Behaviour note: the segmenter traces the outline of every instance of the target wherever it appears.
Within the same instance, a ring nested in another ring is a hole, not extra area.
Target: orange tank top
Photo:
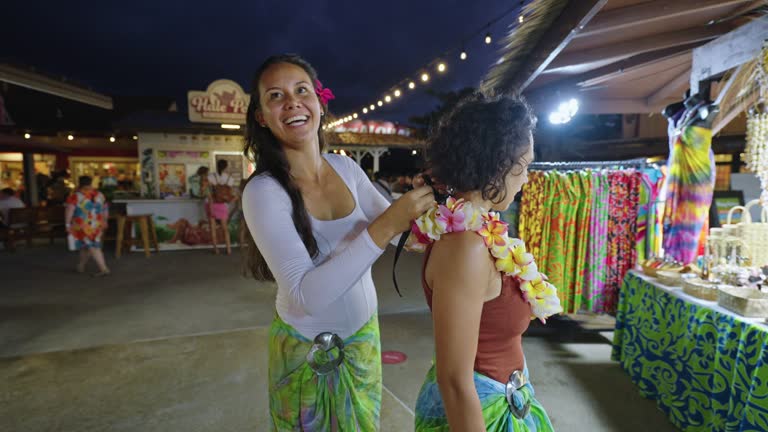
[[[502,288],[499,296],[484,303],[482,311],[474,370],[499,382],[506,383],[511,373],[516,370],[523,370],[525,361],[522,346],[522,334],[529,328],[531,313],[530,304],[524,299],[517,280],[513,277],[502,275]],[[427,249],[425,255],[422,274],[422,283],[428,305],[432,310],[432,291],[425,280],[425,272],[431,251],[432,244]]]

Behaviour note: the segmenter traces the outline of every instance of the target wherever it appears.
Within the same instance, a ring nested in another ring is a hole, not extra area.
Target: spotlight
[[[570,122],[579,110],[579,103],[577,99],[573,98],[565,102],[560,103],[557,110],[550,113],[549,118],[550,123],[557,125],[564,124]]]

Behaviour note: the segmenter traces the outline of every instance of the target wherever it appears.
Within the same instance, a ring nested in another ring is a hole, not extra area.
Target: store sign
[[[379,121],[369,120],[365,121],[361,120],[355,120],[336,126],[333,131],[339,133],[345,132],[378,134],[411,136],[413,132],[411,128],[393,124],[395,123],[384,121]]]
[[[241,86],[232,80],[217,80],[210,84],[206,91],[188,91],[188,110],[190,122],[219,123],[245,124],[248,105],[250,101],[250,95],[244,92]]]

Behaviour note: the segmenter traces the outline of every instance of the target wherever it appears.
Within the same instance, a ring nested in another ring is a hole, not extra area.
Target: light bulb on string
[[[383,101],[379,100],[377,103],[377,104],[379,107],[383,106]]]
[[[355,119],[356,119],[358,118],[358,114],[356,113],[354,113],[352,117]]]
[[[485,37],[485,43],[487,44],[491,44],[492,41],[491,34],[492,33],[488,32]]]
[[[366,107],[362,109],[363,114],[367,114],[368,112],[368,108]]]
[[[67,136],[67,138],[70,142],[71,141],[74,139],[74,136],[70,134],[70,135]]]
[[[438,64],[437,69],[440,73],[445,72],[446,68],[446,67],[445,63],[442,63],[442,62]]]
[[[372,104],[369,106],[370,110],[375,110],[375,106],[376,105]]]
[[[400,97],[401,95],[401,91],[398,89],[394,91],[394,96],[396,97]]]
[[[389,95],[386,95],[385,98],[385,102],[389,103],[389,101],[390,103],[392,99],[391,98]]]
[[[423,82],[427,82],[429,79],[429,75],[426,73],[422,73],[421,76],[421,81]]]
[[[466,51],[462,50],[460,55],[460,59],[462,60],[466,60],[467,59],[467,55]]]
[[[30,139],[31,137],[32,136],[28,133],[25,133],[24,136],[25,139]]]
[[[519,23],[522,24],[524,21],[524,16],[521,14],[518,18]]]
[[[409,81],[408,88],[412,90],[415,89],[415,83],[411,81],[410,83]]]
[[[114,136],[111,136],[109,139],[110,142],[113,143],[117,140],[116,139]]]

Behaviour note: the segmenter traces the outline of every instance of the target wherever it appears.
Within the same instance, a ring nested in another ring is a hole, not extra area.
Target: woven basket
[[[717,284],[696,278],[697,279],[683,279],[682,282],[683,291],[691,296],[710,301],[718,301],[719,296],[719,292]]]
[[[763,266],[768,264],[768,209],[761,207],[761,218],[760,222],[752,222],[749,211],[752,206],[760,205],[759,200],[752,200],[745,206],[743,219],[744,223],[740,224],[740,238],[747,247],[753,266]]]
[[[750,288],[730,286],[720,286],[719,291],[718,304],[723,307],[739,314],[745,317],[753,317],[757,318],[768,317],[768,294],[763,293],[754,288]]]

